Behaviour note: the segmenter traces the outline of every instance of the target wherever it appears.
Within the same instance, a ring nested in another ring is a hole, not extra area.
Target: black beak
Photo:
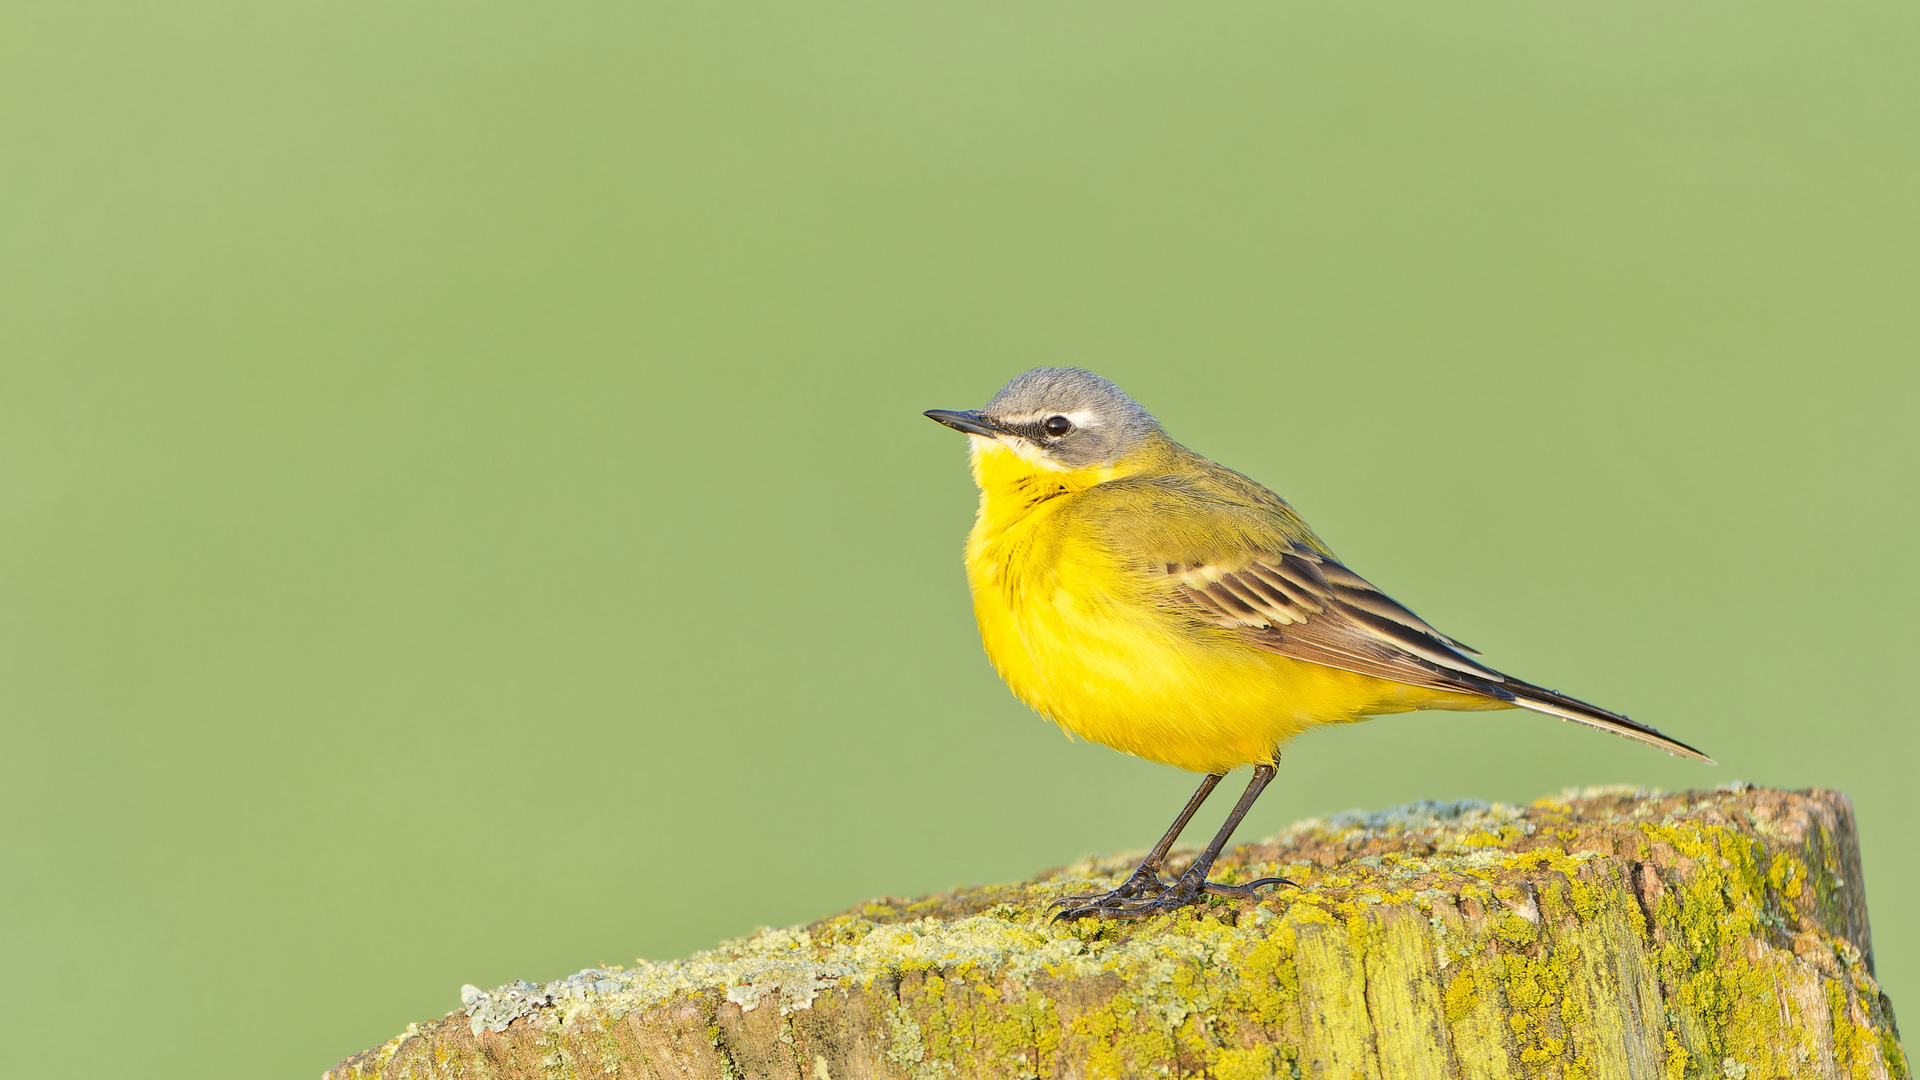
[[[996,424],[982,413],[977,411],[936,410],[927,410],[924,415],[950,428],[970,434],[990,437],[1008,433]]]

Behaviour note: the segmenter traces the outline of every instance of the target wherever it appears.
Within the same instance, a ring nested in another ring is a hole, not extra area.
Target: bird
[[[1282,745],[1308,729],[1416,710],[1525,709],[1620,735],[1682,757],[1713,764],[1707,754],[1627,717],[1498,671],[1346,566],[1287,502],[1264,486],[1177,443],[1143,407],[1107,379],[1077,367],[1037,367],[1012,379],[979,410],[929,410],[923,415],[969,436],[971,473],[979,491],[978,512],[965,549],[965,564],[981,641],[994,668],[1018,698],[1069,733],[1145,759],[1205,774],[1198,789],[1134,873],[1109,893],[1060,899],[1055,918],[1129,919],[1173,912],[1211,895],[1253,899],[1259,889],[1294,884],[1276,877],[1234,886],[1206,879],[1240,821],[1274,777]],[[1250,764],[1253,778],[1213,839],[1172,883],[1160,876],[1169,852],[1196,811],[1230,770]]]

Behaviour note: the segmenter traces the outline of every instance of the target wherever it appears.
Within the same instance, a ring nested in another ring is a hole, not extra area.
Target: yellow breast
[[[1201,626],[1173,611],[1161,598],[1165,579],[1073,526],[1073,495],[1126,472],[1125,466],[1069,473],[1039,466],[984,438],[974,437],[973,468],[983,498],[965,557],[977,619],[988,657],[1018,698],[1074,734],[1144,758],[1198,771],[1223,772],[1239,765],[1274,761],[1277,746],[1314,724],[1350,722],[1371,715],[1432,706],[1432,692],[1263,652],[1244,643],[1230,631]]]

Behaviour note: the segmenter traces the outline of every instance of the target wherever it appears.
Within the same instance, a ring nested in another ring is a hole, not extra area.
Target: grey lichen
[[[888,1036],[885,1057],[916,1080],[925,1080],[927,1051],[923,1041],[923,1029],[904,1005],[897,1005],[886,1014]],[[932,1069],[935,1074],[940,1070]]]
[[[471,1031],[477,1036],[482,1030],[503,1032],[514,1020],[533,1014],[535,1010],[552,1006],[555,1001],[555,988],[565,983],[557,982],[541,988],[521,979],[491,991],[484,991],[470,984],[462,987],[460,996],[466,1015],[471,1019]]]

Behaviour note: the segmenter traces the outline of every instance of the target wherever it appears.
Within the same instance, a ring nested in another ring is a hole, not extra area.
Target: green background
[[[457,1002],[457,988],[680,954],[758,926],[802,922],[866,897],[1017,878],[1086,853],[1147,845],[1190,790],[1190,776],[1066,739],[1010,698],[980,654],[958,555],[974,506],[960,437],[919,417],[926,407],[972,408],[1029,365],[1079,363],[1120,381],[1184,441],[1285,493],[1350,564],[1503,668],[1627,712],[1717,754],[1714,770],[1532,715],[1413,715],[1308,736],[1242,835],[1315,814],[1437,796],[1524,799],[1584,784],[1838,786],[1853,795],[1863,831],[1881,974],[1898,1007],[1920,1008],[1920,873],[1914,866],[1915,491],[1920,491],[1920,10],[1909,4],[1402,3],[649,5],[62,3],[0,5],[0,860],[0,961],[11,991],[0,1071],[12,1076],[307,1076]]]

